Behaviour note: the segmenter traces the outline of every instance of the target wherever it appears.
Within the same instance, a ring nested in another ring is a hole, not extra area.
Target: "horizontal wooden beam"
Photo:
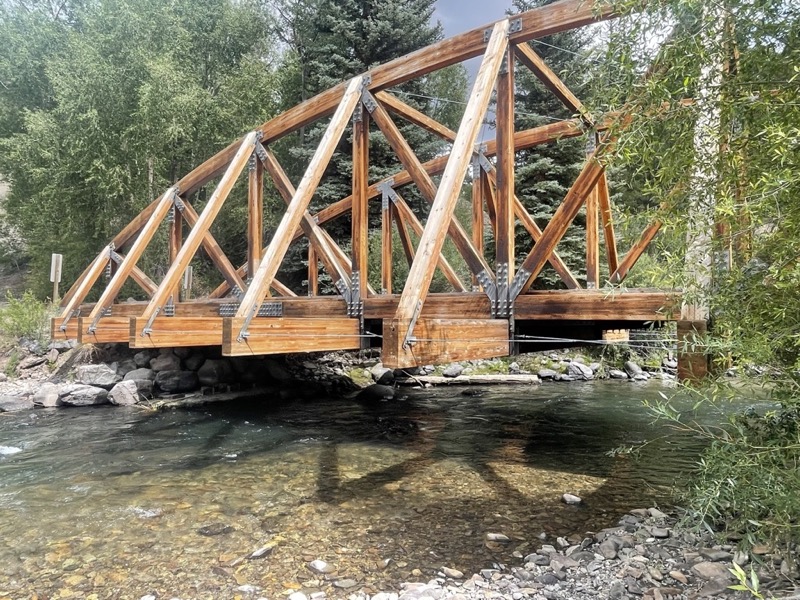
[[[586,290],[580,291],[534,292],[518,296],[514,306],[514,314],[516,320],[578,321],[668,321],[677,319],[679,310],[678,297],[675,293],[661,292],[616,292],[612,290]]]
[[[218,316],[194,317],[176,317],[157,317],[153,322],[150,332],[143,336],[139,334],[147,323],[141,318],[130,318],[125,339],[132,348],[191,347],[206,346],[222,346],[222,326],[223,318]]]
[[[245,325],[245,318],[227,318],[223,320],[222,353],[226,356],[249,356],[345,350],[355,350],[361,348],[361,340],[358,319],[328,317],[324,318],[255,318],[247,324],[248,336],[238,341],[239,333]]]
[[[125,316],[106,316],[99,319],[92,331],[89,331],[90,327],[94,320],[93,318],[86,318],[82,317],[77,320],[78,334],[77,339],[79,343],[90,343],[94,344],[109,343],[128,343],[129,339],[130,323],[131,317]]]
[[[422,318],[417,320],[414,329],[415,339],[411,345],[404,348],[404,340],[409,325],[408,321],[385,320],[383,324],[383,341],[382,362],[388,368],[404,368],[429,364],[440,364],[464,360],[472,360],[505,356],[509,355],[509,325],[507,320],[487,319],[430,319]]]

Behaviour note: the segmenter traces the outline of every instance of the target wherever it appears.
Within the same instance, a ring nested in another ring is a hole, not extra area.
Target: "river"
[[[151,412],[141,408],[104,407],[45,410],[0,415],[0,583],[0,598],[140,598],[151,593],[158,598],[232,598],[258,587],[255,597],[275,597],[293,590],[326,591],[329,598],[394,589],[402,581],[430,579],[443,565],[470,573],[497,563],[508,563],[558,536],[574,536],[611,525],[628,509],[669,503],[670,490],[688,476],[704,442],[656,423],[642,403],[674,392],[662,383],[608,382],[486,388],[481,395],[465,395],[463,389],[411,390],[403,401],[371,407],[345,400],[320,398],[286,403],[269,397],[192,409]],[[722,423],[725,414],[707,407],[697,418],[707,423]],[[559,501],[565,491],[584,498],[580,506],[568,506]],[[645,443],[637,458],[610,450]],[[330,573],[318,574],[307,567],[311,560],[324,560]],[[507,535],[509,543],[486,542],[490,533]]]

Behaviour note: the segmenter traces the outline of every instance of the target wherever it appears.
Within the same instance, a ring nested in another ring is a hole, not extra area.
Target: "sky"
[[[445,37],[449,37],[485,25],[492,23],[504,17],[506,12],[511,6],[513,0],[437,0],[435,7],[435,16],[443,25]]]

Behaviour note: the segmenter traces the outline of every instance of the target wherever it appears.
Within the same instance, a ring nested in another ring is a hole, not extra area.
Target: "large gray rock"
[[[172,393],[187,392],[197,389],[199,382],[197,373],[191,371],[170,370],[158,372],[155,379],[155,385],[164,392]]]
[[[29,397],[19,396],[4,395],[0,397],[0,413],[5,412],[10,412],[33,409],[35,404],[33,402]]]
[[[626,372],[618,369],[610,369],[608,373],[609,373],[609,376],[613,379],[628,379],[628,376]]]
[[[554,379],[558,374],[558,372],[554,370],[546,368],[538,370],[538,377],[543,380],[548,379]]]
[[[17,366],[17,370],[25,370],[33,368],[41,365],[48,361],[46,356],[31,355],[21,360]]]
[[[126,380],[116,384],[111,390],[108,395],[110,402],[115,405],[124,406],[128,406],[137,404],[139,399],[138,388],[136,381],[132,380]]]
[[[71,384],[61,388],[60,393],[60,400],[64,405],[73,406],[84,406],[99,405],[108,403],[108,391],[100,387],[83,384]]]
[[[46,382],[40,385],[33,397],[34,404],[47,408],[60,406],[62,403],[60,399],[60,390],[59,386],[54,384]]]
[[[138,393],[139,393],[140,397],[148,397],[152,396],[154,388],[154,380],[144,379],[138,379],[136,380],[131,380],[136,384]]]
[[[194,353],[184,360],[184,365],[187,370],[195,371],[199,370],[205,361],[205,356],[201,353]]]
[[[211,386],[230,381],[232,374],[232,368],[228,361],[224,359],[207,359],[197,372],[197,376],[201,385]]]
[[[76,372],[76,381],[81,384],[108,389],[112,388],[115,384],[121,380],[121,377],[117,374],[116,369],[104,364],[90,364],[77,367]]]
[[[567,370],[567,374],[577,379],[591,380],[595,377],[590,367],[580,362],[571,362],[568,366]]]
[[[137,369],[139,367],[133,359],[127,359],[120,362],[117,366],[116,370],[118,375],[124,379],[126,374]]]
[[[444,377],[453,378],[460,376],[464,370],[463,366],[457,363],[454,363],[449,365],[443,370],[442,374]]]
[[[624,369],[628,375],[632,378],[643,373],[643,371],[640,366],[636,363],[632,361],[626,361],[624,365]]]
[[[362,402],[376,402],[393,399],[395,395],[395,391],[393,387],[377,384],[373,384],[360,391],[356,397],[356,400]]]
[[[156,373],[152,369],[144,368],[140,368],[134,370],[127,373],[123,379],[124,381],[131,380],[135,381],[140,380],[155,380]]]
[[[171,353],[167,354],[161,354],[150,361],[150,367],[154,372],[175,371],[179,371],[181,368],[181,361],[179,357]]]
[[[381,362],[370,368],[370,373],[375,383],[383,385],[392,385],[395,379],[393,370],[384,367]]]
[[[139,352],[134,355],[133,359],[137,367],[141,368],[148,367],[153,356],[150,350],[144,350]]]

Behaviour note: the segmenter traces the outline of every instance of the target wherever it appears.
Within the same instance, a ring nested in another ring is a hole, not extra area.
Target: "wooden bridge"
[[[656,221],[624,255],[619,255],[603,161],[626,114],[593,116],[526,42],[612,17],[610,8],[578,0],[562,0],[440,42],[371,70],[280,114],[198,166],[149,205],[104,247],[62,299],[62,312],[52,323],[52,337],[97,343],[122,342],[134,347],[221,346],[223,355],[236,356],[354,349],[382,345],[384,365],[394,367],[509,355],[527,340],[556,338],[601,339],[602,333],[675,318],[675,295],[671,292],[604,287],[600,279],[600,234],[604,237],[610,284],[621,284],[660,228]],[[582,170],[543,231],[514,193],[514,170],[518,151],[572,137],[584,137],[592,148]],[[387,92],[389,88],[479,55],[483,57],[458,131],[453,131]],[[514,131],[515,68],[529,68],[576,117],[527,130]],[[248,177],[247,263],[236,268],[222,250],[210,229],[239,177]],[[278,139],[328,116],[329,124],[299,184],[295,187],[270,148]],[[352,194],[312,215],[308,209],[338,144],[352,122]],[[583,206],[586,211],[586,276],[584,288],[559,255],[556,247]],[[201,247],[219,270],[223,282],[205,298],[181,298],[182,276]],[[275,278],[290,246],[303,238],[308,242],[308,296],[302,297]],[[443,138],[451,153],[423,163],[401,133],[395,119],[403,119]],[[380,131],[404,169],[381,181],[369,181],[369,131]],[[158,284],[136,265],[161,225],[169,228],[169,269]],[[367,280],[369,203],[381,204],[381,282]],[[263,245],[263,191],[267,175],[288,207],[268,244]],[[410,266],[403,290],[392,290],[392,229],[397,231]],[[347,215],[352,221],[352,251],[349,256],[325,229],[330,222]],[[532,285],[548,262],[567,288],[559,291],[531,291]],[[449,237],[471,272],[471,280],[463,281],[441,252]],[[414,186],[431,207],[423,224],[403,198],[406,186]],[[454,207],[471,180],[471,234],[454,216]],[[150,300],[119,303],[118,295],[128,279],[136,281]],[[219,182],[199,215],[190,202],[195,192],[217,178]],[[496,139],[481,143],[478,136],[490,105],[496,114]],[[522,262],[515,261],[515,228],[518,223],[530,235]],[[337,295],[317,295],[320,263],[335,285]],[[437,268],[445,275],[453,292],[429,292]],[[86,302],[104,272],[110,277],[95,303]],[[486,256],[483,230],[494,235],[494,256]],[[420,240],[415,249],[411,232]]]

